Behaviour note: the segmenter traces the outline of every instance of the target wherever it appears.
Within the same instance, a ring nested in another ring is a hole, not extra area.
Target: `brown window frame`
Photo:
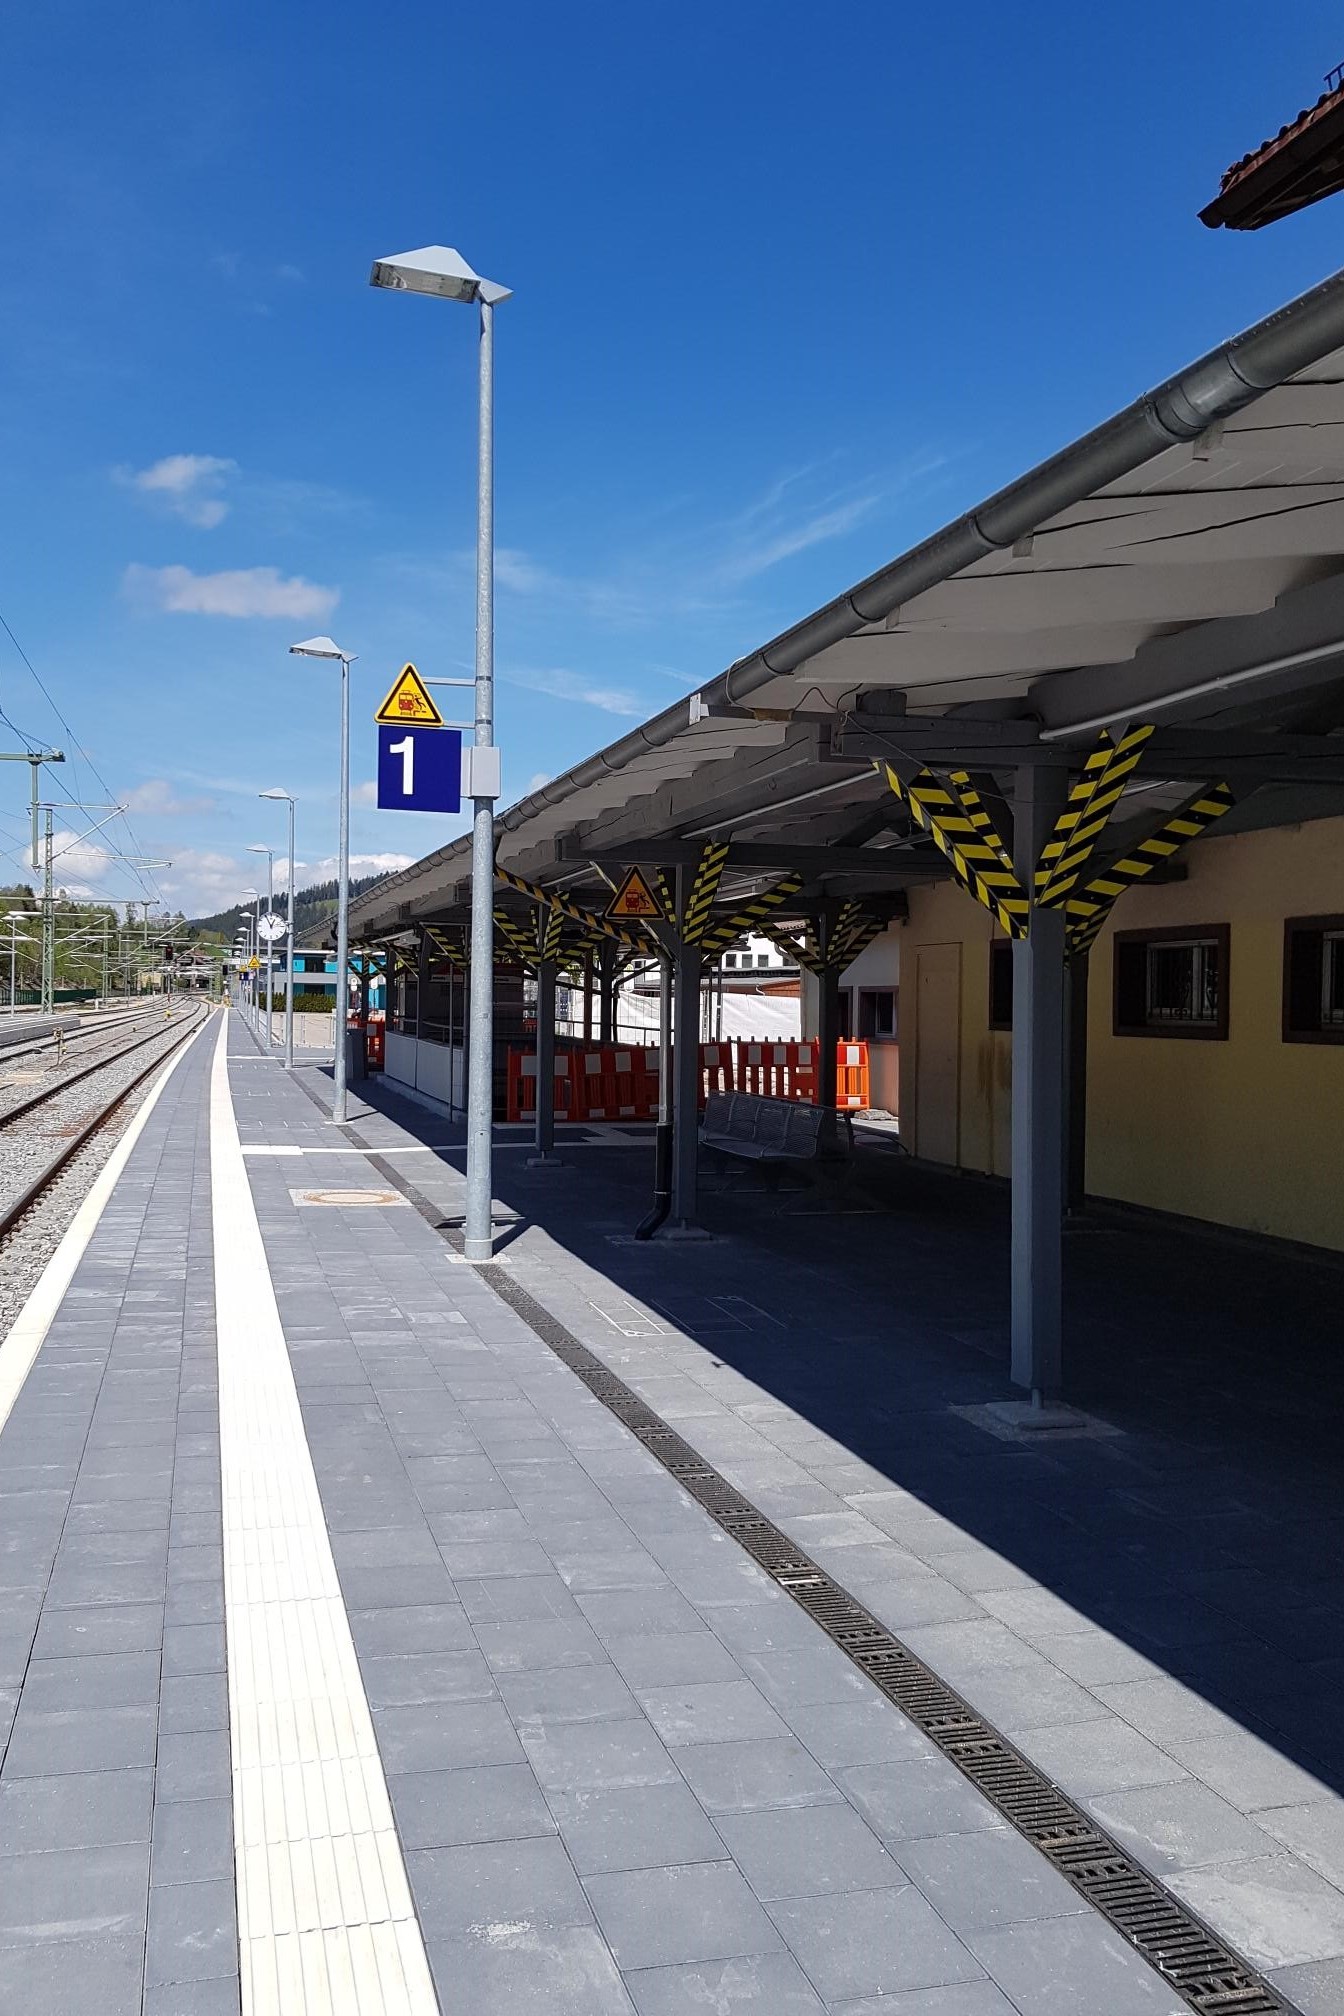
[[[854,1033],[850,1040],[880,1044],[899,1042],[899,990],[897,986],[856,986],[853,991],[853,1020]],[[870,1000],[890,995],[892,1030],[888,1033],[875,1032],[865,1035],[863,1029],[865,1000]]]
[[[1293,1022],[1293,991],[1292,978],[1294,939],[1300,937],[1313,936],[1323,938],[1328,933],[1344,932],[1344,913],[1326,915],[1285,918],[1284,923],[1282,1028],[1283,1042],[1332,1045],[1344,1045],[1344,1025],[1305,1027]]]
[[[1114,1036],[1185,1041],[1228,1041],[1230,997],[1230,924],[1199,923],[1113,933],[1112,1032]],[[1125,948],[1166,944],[1213,943],[1218,949],[1219,992],[1217,1020],[1208,1024],[1196,1024],[1135,1022],[1122,1016],[1122,967]]]

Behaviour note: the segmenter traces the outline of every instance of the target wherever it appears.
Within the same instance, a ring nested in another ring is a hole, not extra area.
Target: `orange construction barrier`
[[[369,1070],[383,1071],[385,1062],[385,1022],[381,1019],[369,1021],[366,1031],[366,1065]]]
[[[841,1042],[837,1047],[837,1087],[836,1102],[837,1110],[863,1110],[869,1106],[869,1070],[868,1047],[866,1042]]]
[[[800,1103],[817,1103],[820,1052],[815,1041],[772,1043],[738,1039],[732,1042],[701,1045],[701,1105],[710,1093],[736,1090],[759,1096]],[[838,1110],[864,1110],[869,1104],[868,1044],[843,1042],[837,1044],[837,1081],[836,1104]]]
[[[510,1122],[531,1119],[536,1113],[537,1061],[534,1051],[510,1047],[507,1058],[506,1116]],[[554,1116],[557,1121],[573,1118],[573,1083],[570,1052],[556,1055],[554,1082]]]

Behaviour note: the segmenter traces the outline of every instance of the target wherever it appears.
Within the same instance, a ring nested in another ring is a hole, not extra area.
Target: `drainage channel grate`
[[[1292,2005],[1102,1831],[1086,1814],[838,1583],[748,1501],[604,1363],[502,1269],[483,1267],[480,1277],[635,1435],[719,1524],[796,1601],[904,1715],[917,1726],[996,1808],[1202,2016],[1296,2016]],[[375,1152],[369,1158],[380,1176],[397,1187],[450,1245],[461,1251],[460,1234],[443,1223],[442,1213]]]

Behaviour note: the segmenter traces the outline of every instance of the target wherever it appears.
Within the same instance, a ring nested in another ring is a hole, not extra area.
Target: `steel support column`
[[[837,1049],[840,1033],[840,968],[831,955],[835,921],[833,910],[822,911],[817,924],[817,940],[821,969],[817,976],[818,996],[818,1037],[817,1100],[821,1113],[818,1142],[824,1151],[834,1151],[836,1143]]]
[[[698,944],[687,945],[678,933],[673,965],[675,1020],[673,1071],[673,1217],[679,1227],[695,1225],[697,1211],[698,1099],[700,1075],[700,999],[701,953]],[[679,866],[676,872],[676,905],[678,917],[683,915],[693,869]]]
[[[606,939],[599,948],[598,962],[599,1016],[598,1045],[609,1046],[615,1042],[615,970],[617,947],[612,940]]]
[[[1072,1218],[1084,1211],[1086,1194],[1088,1010],[1089,953],[1081,951],[1068,958],[1067,967],[1066,1018],[1066,1212]]]
[[[529,1159],[529,1166],[553,1161],[554,1135],[556,961],[542,958],[537,966],[535,1061],[536,1065],[535,1156]]]
[[[1060,1387],[1062,1344],[1062,1224],[1064,1197],[1063,1077],[1064,1073],[1065,913],[1061,907],[1042,908],[1031,904],[1028,935],[1013,942],[1011,1333],[1011,1377],[1038,1401],[1054,1399]],[[1014,867],[1024,890],[1034,888],[1035,868],[1067,795],[1067,774],[1046,767],[1023,765],[1016,773],[1014,796]]]

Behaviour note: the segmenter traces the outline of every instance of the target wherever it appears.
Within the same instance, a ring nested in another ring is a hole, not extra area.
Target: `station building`
[[[538,1080],[557,968],[590,958],[603,986],[627,959],[658,957],[667,976],[668,1024],[699,1033],[705,972],[755,932],[803,969],[803,1032],[818,1040],[820,1103],[833,1104],[836,1043],[860,1035],[876,1060],[871,1103],[898,1114],[902,1144],[922,1163],[1011,1182],[1013,1378],[1039,1395],[1059,1386],[1065,1209],[1095,1198],[1324,1249],[1344,1246],[1344,290],[1339,274],[1183,371],[678,703],[498,815],[496,913],[501,971],[538,975]],[[461,1084],[470,844],[464,837],[362,895],[352,907],[354,943],[384,952],[392,974],[388,1071],[424,1086],[433,1045],[453,1051],[453,1095]],[[687,1040],[666,1063],[677,1124],[673,1220],[696,1220],[698,1045]],[[636,863],[666,895],[664,921],[625,930],[606,918],[613,876]],[[501,982],[501,1029],[512,1014],[511,980]]]

